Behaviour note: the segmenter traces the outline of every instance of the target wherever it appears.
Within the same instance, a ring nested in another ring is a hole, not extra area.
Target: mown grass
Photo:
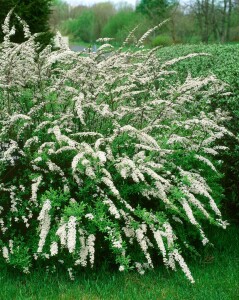
[[[116,300],[131,299],[143,300],[147,299],[184,300],[239,300],[239,230],[238,226],[232,225],[226,231],[222,230],[211,229],[209,235],[214,246],[204,250],[201,258],[194,261],[188,262],[196,282],[194,285],[188,282],[180,271],[176,273],[168,272],[162,268],[153,271],[142,276],[134,272],[126,274],[116,272],[102,271],[82,273],[72,282],[64,275],[59,272],[55,274],[48,274],[44,271],[36,271],[32,274],[28,275],[21,275],[17,273],[2,270],[0,273],[0,300],[16,299],[18,300],[37,299],[56,300],[61,299],[67,300],[80,299],[84,300],[105,299],[112,299]]]

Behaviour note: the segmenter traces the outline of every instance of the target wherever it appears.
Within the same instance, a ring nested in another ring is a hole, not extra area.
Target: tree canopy
[[[137,11],[150,16],[150,17],[154,19],[157,18],[157,19],[164,16],[167,9],[170,6],[171,2],[167,0],[141,0],[137,6]]]

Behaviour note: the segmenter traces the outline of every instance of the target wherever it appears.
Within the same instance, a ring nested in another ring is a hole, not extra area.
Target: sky
[[[72,5],[90,5],[102,2],[109,2],[105,0],[66,0],[64,1]],[[121,2],[125,2],[134,6],[136,2],[136,0],[109,0],[113,3],[116,3],[117,4]]]

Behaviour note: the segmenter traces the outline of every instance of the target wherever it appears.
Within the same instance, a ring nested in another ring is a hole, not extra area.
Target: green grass
[[[194,261],[188,262],[196,282],[194,285],[190,284],[180,272],[168,272],[162,268],[146,274],[142,276],[133,272],[127,274],[106,271],[90,273],[81,273],[74,282],[70,281],[67,276],[58,273],[48,275],[43,271],[37,271],[29,275],[22,275],[12,272],[0,271],[0,300],[17,299],[17,300],[38,299],[55,300],[62,299],[66,300],[81,299],[89,300],[100,299],[122,299],[137,300],[153,299],[178,300],[239,300],[239,230],[238,226],[233,225],[226,230],[212,230],[209,234],[215,246],[204,250],[201,258]]]

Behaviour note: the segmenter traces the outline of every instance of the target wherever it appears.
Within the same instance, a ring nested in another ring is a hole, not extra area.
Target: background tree
[[[215,20],[215,4],[214,0],[196,0],[194,4],[194,8],[193,8],[198,24],[201,37],[202,41],[208,44],[211,33],[214,31],[214,35],[216,36],[216,25],[217,27]]]
[[[176,0],[142,0],[137,3],[136,12],[148,16],[153,24],[158,24],[166,19],[170,18],[170,22],[159,30],[167,33],[162,36],[156,36],[156,32],[154,35],[155,41],[151,42],[157,46],[159,41],[159,46],[163,41],[163,44],[168,45],[173,42],[175,43],[178,40],[176,36],[176,20],[179,15],[179,2]]]
[[[132,8],[128,6],[129,7],[124,7],[113,16],[112,16],[104,27],[102,31],[102,37],[111,37],[115,39],[116,43],[122,43],[133,29],[136,28],[134,32],[134,37],[138,38],[144,34],[152,25],[147,17],[139,13],[135,13],[135,12]],[[133,42],[133,39],[130,41]]]
[[[225,0],[221,1],[211,0],[196,0],[193,4],[192,14],[193,13],[195,14],[200,33],[202,42],[208,43],[210,41],[226,42],[230,41],[230,37],[232,25],[232,20],[233,10],[235,5],[232,0]],[[237,23],[238,21],[238,14],[237,16]]]
[[[149,16],[150,18],[156,22],[158,22],[163,19],[165,15],[169,6],[170,6],[170,2],[167,0],[141,0],[137,6],[136,11]]]
[[[72,42],[93,42],[100,37],[111,37],[115,38],[116,42],[122,42],[131,30],[138,25],[138,27],[134,34],[137,38],[145,31],[166,19],[171,20],[145,40],[145,44],[156,46],[165,46],[177,43],[195,43],[202,42],[206,43],[215,42],[223,42],[239,41],[239,0],[197,0],[187,1],[171,0],[137,0],[136,9],[124,2],[120,4],[114,5],[108,2],[96,4],[92,6],[79,5],[74,8],[62,0],[52,0],[54,4],[52,11],[50,22],[52,30],[60,29],[64,35],[69,35]]]
[[[106,3],[100,3],[93,5],[92,10],[94,14],[94,34],[97,40],[98,37],[99,38],[104,27],[107,23],[110,18],[116,13],[116,10],[113,4],[109,2],[104,2]]]
[[[94,31],[94,14],[92,10],[90,9],[84,9],[78,18],[72,19],[71,18],[64,23],[62,27],[62,31],[64,35],[68,35],[70,38],[70,40],[72,40],[76,42],[83,42],[90,43],[94,41],[95,40]]]
[[[50,28],[54,31],[58,30],[59,25],[66,20],[71,16],[70,14],[72,10],[71,6],[67,3],[61,0],[54,0],[53,3],[51,10],[50,18],[49,20]]]

